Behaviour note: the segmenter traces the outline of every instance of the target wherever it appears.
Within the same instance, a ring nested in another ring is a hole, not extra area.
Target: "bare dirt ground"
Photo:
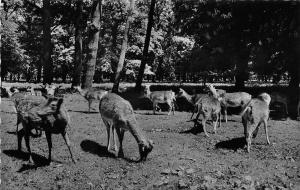
[[[293,120],[279,121],[269,120],[269,133],[271,145],[267,145],[264,131],[262,127],[253,143],[250,154],[246,153],[244,148],[243,129],[240,117],[230,115],[228,123],[222,123],[222,127],[217,129],[217,134],[212,134],[212,125],[207,126],[210,138],[205,137],[200,127],[192,129],[194,124],[187,121],[191,113],[183,112],[177,112],[173,115],[167,116],[165,111],[157,115],[152,115],[152,111],[144,110],[136,110],[136,116],[138,121],[148,137],[153,140],[155,145],[146,162],[140,163],[134,162],[139,158],[138,147],[133,137],[127,131],[124,141],[124,150],[125,158],[114,158],[113,154],[106,152],[106,130],[98,112],[98,104],[94,104],[96,111],[92,113],[87,113],[87,102],[78,95],[68,95],[64,102],[69,112],[72,122],[72,127],[68,132],[73,145],[73,150],[77,163],[72,163],[66,146],[61,136],[53,134],[53,149],[54,161],[51,165],[47,165],[48,150],[45,138],[31,138],[31,147],[34,154],[33,158],[37,166],[33,167],[27,165],[28,154],[23,140],[23,152],[17,152],[17,139],[15,132],[16,115],[13,111],[13,104],[6,98],[2,98],[1,109],[1,189],[25,190],[42,189],[173,189],[300,189],[300,179],[299,163],[300,159],[300,122]]]

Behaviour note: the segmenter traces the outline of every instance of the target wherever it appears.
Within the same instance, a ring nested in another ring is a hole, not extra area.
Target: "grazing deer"
[[[99,108],[102,119],[107,129],[107,150],[109,151],[111,150],[110,137],[110,128],[112,131],[112,136],[114,143],[115,147],[116,157],[124,157],[122,145],[125,130],[128,130],[133,136],[138,143],[140,156],[140,161],[146,160],[148,154],[152,151],[153,147],[153,142],[147,139],[144,133],[140,128],[136,120],[134,112],[132,107],[130,103],[126,100],[122,98],[118,95],[113,93],[109,93],[104,95],[100,101]],[[114,135],[116,131],[120,144],[120,148],[117,147],[116,139]]]
[[[227,117],[227,108],[230,107],[237,107],[242,106],[246,104],[250,101],[252,96],[249,94],[245,92],[234,92],[232,93],[224,93],[221,95],[220,93],[220,97],[222,97],[221,104],[221,105],[224,110],[224,115],[226,124],[228,120]]]
[[[209,136],[206,130],[206,123],[209,117],[211,117],[213,121],[214,131],[214,133],[216,133],[217,125],[219,120],[219,128],[221,125],[221,121],[220,117],[221,109],[221,105],[220,101],[221,99],[218,95],[215,88],[211,85],[206,86],[208,87],[212,94],[207,94],[198,100],[195,105],[195,109],[194,112],[197,112],[197,117],[196,115],[195,121],[197,122],[200,115],[204,116],[203,117],[202,122],[203,130],[206,136],[209,137]]]
[[[269,105],[271,101],[271,99],[270,95],[266,93],[262,93],[256,98],[251,99],[245,106],[244,104],[243,110],[240,115],[242,116],[242,121],[244,128],[244,132],[247,143],[247,151],[250,152],[251,141],[252,137],[252,135],[254,139],[257,135],[259,127],[261,123],[264,123],[265,130],[267,142],[269,145],[270,143],[268,135],[268,129],[267,122],[269,118]]]
[[[102,90],[95,90],[91,88],[89,89],[81,89],[81,87],[79,86],[75,86],[74,89],[75,89],[88,101],[89,111],[90,113],[91,106],[93,101],[100,100],[101,100],[101,99],[104,95],[108,93],[108,91]]]
[[[153,103],[153,114],[155,114],[155,110],[158,105],[158,103],[167,103],[169,107],[168,115],[170,115],[171,111],[173,111],[173,116],[175,113],[175,100],[176,102],[175,94],[174,92],[170,90],[171,91],[155,91],[151,92],[150,90],[150,86],[149,85],[145,86],[144,95],[144,96],[150,99]]]
[[[275,103],[279,103],[283,105],[284,106],[283,108],[286,115],[287,117],[288,115],[288,108],[287,104],[288,102],[288,98],[285,94],[278,92],[272,92],[271,94],[270,92],[271,101],[271,105]]]
[[[196,94],[190,95],[185,91],[181,88],[180,87],[178,94],[176,95],[176,99],[179,98],[185,98],[188,102],[194,106],[195,106],[196,102],[203,97],[207,95],[205,94]],[[190,119],[192,120],[194,113],[193,111],[193,114],[192,114]]]
[[[29,153],[29,163],[33,163],[31,150],[30,145],[30,132],[32,129],[36,129],[45,131],[47,141],[49,150],[49,155],[48,160],[50,164],[52,156],[51,155],[52,143],[51,134],[61,134],[68,148],[73,162],[75,163],[71,150],[69,138],[67,134],[67,127],[70,122],[69,116],[66,110],[62,104],[64,99],[49,98],[47,102],[41,105],[32,107],[26,110],[23,110],[20,114],[23,127],[18,133],[18,150],[21,151],[22,147],[22,139],[24,136],[27,149]]]

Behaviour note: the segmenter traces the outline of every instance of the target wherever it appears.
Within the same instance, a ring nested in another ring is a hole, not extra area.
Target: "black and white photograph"
[[[0,110],[0,190],[6,190],[202,190],[300,190],[300,0],[0,0],[0,52],[1,87]]]

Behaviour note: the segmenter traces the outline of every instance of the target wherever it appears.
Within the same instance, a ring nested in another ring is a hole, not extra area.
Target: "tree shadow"
[[[230,149],[236,151],[238,150],[236,149],[241,149],[245,147],[246,143],[246,139],[243,137],[238,137],[240,138],[236,138],[224,141],[218,142],[215,146],[215,148],[220,149]]]
[[[32,153],[32,158],[34,162],[34,164],[23,164],[22,167],[16,172],[22,172],[28,170],[35,169],[39,167],[43,167],[49,165],[49,162],[47,158],[43,156],[39,155],[35,153]],[[7,156],[16,158],[24,161],[28,161],[29,159],[29,153],[21,151],[15,150],[3,150],[2,152],[7,155]]]

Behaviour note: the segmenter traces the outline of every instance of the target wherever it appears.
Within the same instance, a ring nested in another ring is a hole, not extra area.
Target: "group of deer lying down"
[[[150,91],[150,86],[146,84],[143,97],[149,98],[153,104],[153,113],[154,115],[159,103],[166,103],[169,107],[168,116],[172,111],[175,115],[175,103],[177,98],[183,98],[193,105],[194,109],[190,119],[197,122],[201,114],[202,118],[202,123],[204,134],[209,137],[206,128],[206,122],[211,117],[215,134],[218,126],[221,127],[221,110],[224,110],[224,118],[227,123],[227,107],[241,107],[241,114],[246,142],[247,151],[250,152],[251,140],[257,136],[259,125],[263,122],[266,135],[267,143],[270,144],[267,125],[270,111],[269,106],[272,102],[278,102],[283,104],[287,114],[287,97],[279,93],[271,93],[271,95],[263,93],[254,98],[249,94],[245,92],[237,92],[229,93],[221,89],[215,89],[213,85],[207,85],[206,88],[207,93],[190,95],[180,87],[178,94],[170,90],[162,91]],[[58,87],[54,85],[46,85],[42,87],[46,93],[31,87],[27,88],[26,92],[19,92],[17,88],[4,87],[14,105],[15,112],[17,113],[16,133],[18,138],[18,150],[21,151],[22,147],[22,140],[24,136],[26,148],[29,153],[29,164],[33,163],[30,145],[30,136],[34,135],[32,131],[34,129],[37,137],[42,136],[46,136],[49,153],[48,160],[51,164],[51,153],[52,145],[51,134],[61,134],[68,148],[72,161],[76,163],[71,150],[71,144],[67,132],[67,128],[71,126],[69,114],[64,105],[64,99],[55,95],[55,91]],[[139,147],[140,161],[144,161],[153,148],[153,144],[152,140],[148,139],[136,120],[135,114],[132,106],[129,102],[118,95],[104,90],[84,89],[78,86],[73,88],[83,96],[88,102],[88,108],[90,113],[93,101],[99,101],[99,111],[104,124],[107,130],[107,151],[114,151],[116,157],[124,157],[122,145],[125,131],[129,131],[135,139]],[[17,126],[21,123],[23,128],[19,130]],[[299,117],[300,101],[297,108]],[[110,139],[111,137],[114,144],[114,148],[111,143]],[[118,148],[116,135],[117,134],[119,144]],[[196,113],[195,120],[193,118]]]

